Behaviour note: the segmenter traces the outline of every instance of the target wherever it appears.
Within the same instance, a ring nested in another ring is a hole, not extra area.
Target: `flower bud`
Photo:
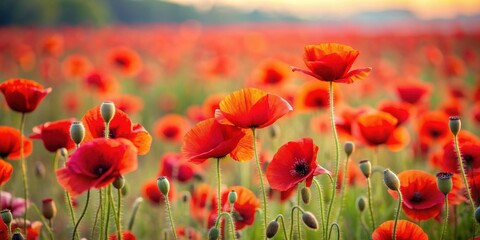
[[[35,164],[35,174],[38,178],[42,178],[44,177],[46,172],[45,165],[40,161],[36,161]]]
[[[441,172],[436,175],[437,179],[437,186],[440,192],[441,192],[445,195],[447,195],[451,190],[453,186],[452,179],[453,173],[447,172]]]
[[[66,159],[68,156],[68,150],[65,148],[61,148],[57,151],[59,151],[60,155],[61,156]]]
[[[110,101],[106,101],[102,103],[100,109],[101,115],[104,120],[105,123],[109,124],[110,122],[113,118],[115,114],[115,110],[116,111],[114,103]]]
[[[363,174],[366,178],[369,178],[371,175],[371,164],[369,160],[363,160],[359,162],[359,166]]]
[[[0,214],[2,219],[4,223],[8,225],[11,224],[12,220],[13,220],[13,216],[12,215],[11,210],[7,209],[4,209],[0,211]]]
[[[188,202],[190,197],[189,196],[188,192],[184,192],[181,199],[182,199],[183,202],[186,203]]]
[[[73,142],[78,145],[79,144],[82,142],[85,136],[85,129],[83,123],[80,121],[73,121],[70,127],[70,136]]]
[[[367,201],[365,197],[363,196],[359,196],[356,201],[356,205],[358,210],[361,212],[363,212],[365,210],[367,203]]]
[[[314,215],[310,212],[303,212],[302,217],[303,222],[310,228],[316,230],[318,229],[318,224],[317,220]]]
[[[480,207],[477,207],[474,214],[475,218],[478,224],[479,222],[480,224]]]
[[[57,212],[56,205],[52,198],[42,199],[42,213],[45,218],[49,220],[55,217]]]
[[[228,196],[228,199],[231,205],[233,205],[236,201],[238,197],[238,196],[235,190],[231,190]]]
[[[450,116],[449,119],[449,127],[454,136],[456,136],[459,132],[461,128],[461,121],[459,116]]]
[[[280,136],[280,127],[279,129],[278,125],[274,124],[269,128],[270,137],[273,139],[278,139]]]
[[[273,238],[276,234],[278,231],[279,227],[279,223],[277,221],[273,220],[268,225],[266,229],[266,237],[269,238]]]
[[[123,175],[121,175],[115,179],[112,185],[117,189],[122,189],[125,185],[125,177],[124,179]]]
[[[302,201],[306,204],[308,204],[310,202],[311,196],[311,192],[310,188],[304,187],[302,187],[301,190],[301,195]]]
[[[217,240],[219,237],[220,233],[218,228],[214,227],[213,227],[209,230],[208,235],[208,239],[211,240]]]
[[[349,156],[354,152],[355,148],[355,146],[353,142],[349,141],[347,141],[344,145],[344,150],[347,155],[348,156]]]
[[[400,181],[396,174],[391,171],[391,170],[387,168],[387,169],[384,170],[384,182],[387,187],[391,190],[396,191],[400,189]]]
[[[164,176],[157,178],[157,185],[161,193],[162,193],[166,198],[170,189],[170,185],[168,179]]]
[[[121,190],[121,192],[122,196],[126,196],[129,192],[129,188],[127,183],[125,183],[125,184]]]
[[[25,239],[21,233],[20,234],[20,230],[17,231],[16,229],[12,236],[12,240],[25,240]]]

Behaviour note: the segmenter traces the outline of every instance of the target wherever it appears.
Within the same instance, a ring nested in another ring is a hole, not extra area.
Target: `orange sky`
[[[345,17],[358,12],[365,11],[374,11],[388,9],[409,9],[422,18],[427,19],[442,17],[443,18],[450,18],[459,14],[470,15],[480,13],[480,0],[167,0],[170,1],[185,4],[194,5],[200,8],[207,9],[214,4],[220,4],[237,7],[248,10],[257,8],[261,9],[287,12],[302,17],[309,17],[321,15]]]

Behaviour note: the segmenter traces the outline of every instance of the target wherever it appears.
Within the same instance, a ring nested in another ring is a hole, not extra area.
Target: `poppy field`
[[[480,29],[438,25],[427,27],[400,26],[395,30],[385,28],[377,31],[345,25],[339,27],[292,24],[255,24],[204,25],[193,21],[183,23],[128,26],[90,27],[0,27],[0,146],[0,239],[376,239],[478,239],[480,231]]]

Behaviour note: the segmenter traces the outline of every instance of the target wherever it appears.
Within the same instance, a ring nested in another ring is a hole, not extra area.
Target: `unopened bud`
[[[400,181],[397,175],[387,168],[387,169],[384,170],[384,182],[385,184],[390,190],[397,191],[400,189]]]
[[[318,228],[318,224],[317,220],[314,215],[310,212],[304,212],[302,215],[302,219],[306,226],[307,225],[309,228],[317,230]]]
[[[184,192],[186,193],[183,193],[182,198],[181,198],[184,203],[187,203],[189,200],[189,196],[188,192]]]
[[[73,142],[78,145],[79,144],[82,142],[85,136],[85,128],[82,122],[80,121],[73,121],[70,127],[70,136]]]
[[[367,202],[366,198],[363,196],[359,196],[356,201],[356,205],[358,210],[361,212],[363,212],[365,210]]]
[[[208,235],[208,239],[211,240],[217,240],[219,237],[220,233],[218,228],[214,227],[213,227],[209,230]]]
[[[302,187],[301,190],[301,195],[302,201],[306,204],[308,204],[310,202],[311,196],[311,192],[310,188],[304,187]]]
[[[268,225],[266,229],[266,237],[269,238],[273,238],[276,234],[278,231],[279,227],[279,223],[277,221],[273,220]]]
[[[102,103],[100,109],[101,115],[104,120],[105,123],[109,124],[110,122],[113,118],[115,114],[115,110],[116,111],[114,103],[110,101],[106,101]]]
[[[450,116],[449,119],[449,127],[454,136],[456,136],[459,132],[461,128],[461,121],[459,116]]]
[[[44,177],[46,172],[45,165],[40,161],[36,161],[35,164],[35,174],[38,178],[42,178]]]
[[[0,214],[2,219],[4,223],[8,225],[11,224],[12,220],[13,220],[13,216],[12,215],[11,210],[7,209],[4,209],[0,211]]]
[[[371,175],[371,167],[372,169],[370,161],[366,160],[363,160],[359,162],[359,166],[363,174],[366,178],[369,178]]]
[[[127,183],[125,183],[125,184],[121,190],[121,192],[122,196],[126,196],[129,192],[129,187]]]
[[[236,201],[238,197],[238,196],[235,190],[231,190],[228,196],[228,201],[229,199],[230,204],[234,204]]]
[[[67,158],[68,156],[68,150],[65,148],[61,148],[57,151],[59,151],[61,157],[62,156],[63,158]]]
[[[167,196],[170,189],[170,185],[168,179],[166,177],[162,176],[157,179],[157,185],[161,193],[165,196]]]
[[[452,179],[453,173],[447,172],[441,172],[436,175],[437,179],[437,186],[440,192],[441,192],[445,195],[447,195],[451,190],[453,186]]]
[[[112,185],[117,189],[122,189],[125,185],[125,178],[121,175],[115,179]]]
[[[477,207],[474,214],[475,216],[475,220],[476,218],[477,223],[480,223],[480,207]]]
[[[52,198],[42,199],[42,213],[45,218],[50,220],[56,216],[57,210],[55,203]]]
[[[344,150],[348,157],[349,156],[354,152],[355,149],[355,146],[353,142],[349,141],[347,141],[344,146]]]
[[[21,235],[19,228],[17,231],[16,229],[12,236],[12,240],[25,240],[25,239],[22,234]]]

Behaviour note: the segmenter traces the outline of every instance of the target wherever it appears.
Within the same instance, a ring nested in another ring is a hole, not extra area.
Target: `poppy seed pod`
[[[82,142],[85,136],[85,128],[82,122],[80,121],[73,121],[70,127],[70,136],[73,142],[78,145],[79,144]]]
[[[121,175],[115,179],[112,185],[117,189],[122,189],[125,185],[125,178]]]
[[[450,116],[449,119],[449,127],[454,136],[457,136],[461,128],[461,121],[459,116]]]
[[[209,230],[208,235],[208,239],[211,240],[215,240],[219,238],[220,233],[218,228],[214,227],[213,227]]]
[[[478,224],[479,222],[480,224],[480,207],[477,207],[474,214],[475,218]]]
[[[111,120],[112,120],[115,114],[115,106],[113,102],[109,101],[106,101],[102,103],[100,109],[101,115],[105,123],[109,124]]]
[[[390,190],[397,191],[400,189],[400,181],[397,175],[387,168],[387,169],[384,170],[384,182],[385,184]]]
[[[367,202],[366,198],[363,196],[359,196],[356,201],[356,205],[358,210],[361,212],[363,212],[365,210]]]
[[[168,179],[166,177],[162,176],[157,179],[157,185],[161,193],[165,196],[167,196],[170,189],[170,185]]]
[[[302,187],[301,191],[301,195],[302,201],[306,204],[308,204],[310,202],[311,196],[311,192],[310,188],[304,187]]]
[[[231,190],[228,196],[228,201],[229,199],[230,204],[234,204],[236,201],[238,197],[238,196],[235,190]]]
[[[52,198],[42,199],[42,213],[45,218],[49,220],[55,217],[57,212],[57,209],[55,203]]]
[[[273,238],[276,234],[278,231],[279,227],[279,223],[275,220],[272,220],[268,225],[266,229],[266,237],[269,238]]]
[[[359,166],[362,172],[366,178],[369,178],[371,175],[371,164],[369,160],[363,160],[359,162]]]
[[[451,190],[453,186],[452,179],[453,173],[447,172],[441,172],[436,175],[437,179],[437,186],[440,191],[441,192],[445,195],[447,195]]]
[[[13,216],[12,215],[11,210],[7,209],[4,209],[0,211],[0,214],[2,219],[4,223],[8,225],[9,223],[10,225],[13,219]]]
[[[310,212],[303,212],[302,217],[303,222],[310,228],[316,230],[318,229],[318,222],[314,215]]]
[[[68,150],[65,148],[60,148],[59,150],[60,156],[64,157],[62,158],[67,158],[68,156]]]
[[[344,150],[347,155],[348,156],[349,156],[354,152],[355,148],[355,144],[353,142],[349,141],[347,141],[344,146]]]

